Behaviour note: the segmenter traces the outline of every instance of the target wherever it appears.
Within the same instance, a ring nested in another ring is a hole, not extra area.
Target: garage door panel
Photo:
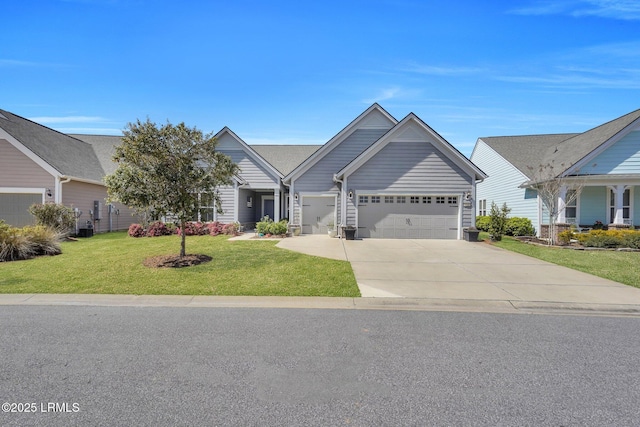
[[[35,203],[42,203],[42,194],[24,193],[2,193],[0,196],[0,219],[4,220],[6,223],[16,227],[22,227],[28,225],[32,225],[34,222],[34,217],[28,213],[28,208]]]
[[[445,239],[456,239],[458,235],[458,208],[457,204],[442,203],[435,203],[436,199],[432,197],[433,203],[422,203],[423,197],[420,203],[372,203],[364,204],[358,207],[358,220],[359,228],[358,235],[362,237],[383,238]],[[384,196],[380,196],[380,200],[384,201]]]
[[[308,196],[303,198],[302,213],[302,223],[301,232],[304,234],[323,234],[327,233],[327,223],[334,222],[335,214],[335,197],[314,197]]]

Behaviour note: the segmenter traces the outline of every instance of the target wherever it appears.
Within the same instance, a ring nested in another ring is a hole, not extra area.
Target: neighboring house
[[[482,171],[415,115],[411,113],[399,122],[381,107],[375,103],[324,145],[248,145],[226,126],[216,135],[219,151],[229,156],[241,168],[232,185],[217,188],[222,200],[222,214],[212,206],[201,206],[198,219],[204,221],[239,222],[250,230],[264,215],[277,220],[287,218],[306,234],[326,233],[329,227],[353,226],[360,237],[461,239],[463,228],[475,225],[475,205],[476,182],[487,178]],[[113,172],[116,166],[111,159],[113,148],[122,141],[119,136],[65,135],[1,110],[5,121],[0,117],[0,216],[17,225],[32,222],[25,209],[33,202],[54,201],[77,207],[88,215],[95,201],[100,201],[105,210],[106,189],[102,180],[105,175]],[[120,211],[119,226],[104,227],[105,211],[96,225],[98,232],[127,227],[131,221],[122,221],[125,208],[115,205]]]
[[[135,219],[128,208],[119,204],[109,205],[105,202],[107,194],[102,178],[116,167],[110,159],[113,145],[94,145],[43,126],[4,110],[0,110],[0,218],[15,226],[31,225],[35,219],[26,211],[30,205],[36,203],[55,202],[76,208],[80,228],[85,227],[87,220],[91,222],[96,231],[126,229]],[[120,138],[113,138],[114,143]]]
[[[573,224],[587,228],[599,221],[614,228],[626,228],[640,225],[640,114],[638,110],[582,133],[478,138],[470,159],[490,176],[477,187],[478,215],[488,215],[492,201],[500,206],[505,202],[511,210],[510,216],[529,217],[540,236],[546,237],[548,216],[536,191],[537,170],[542,166],[553,165],[555,176],[563,178],[567,184],[559,193],[557,224]],[[577,191],[577,197],[573,197],[571,192]]]
[[[482,171],[416,116],[411,113],[400,122],[375,103],[313,154],[283,178],[283,182],[289,190],[290,202],[289,216],[292,223],[301,225],[302,233],[325,233],[330,224],[356,227],[358,236],[384,238],[426,238],[461,239],[463,228],[475,225],[474,202],[476,183],[487,177]]]

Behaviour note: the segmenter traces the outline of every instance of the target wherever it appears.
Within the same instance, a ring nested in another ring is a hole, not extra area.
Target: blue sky
[[[149,117],[152,121],[182,123],[213,133],[227,125],[249,144],[323,144],[375,101],[399,120],[412,111],[468,157],[478,137],[583,131],[640,108],[640,3],[636,0],[576,0],[444,1],[386,0],[305,2],[301,1],[268,1],[28,0],[3,4],[2,47],[0,51],[0,108],[68,133],[119,134],[128,122]]]

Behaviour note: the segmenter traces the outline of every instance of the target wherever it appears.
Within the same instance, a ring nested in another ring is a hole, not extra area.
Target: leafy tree
[[[171,215],[179,221],[181,232],[181,242],[180,257],[185,256],[186,237],[185,232],[185,224],[197,214],[200,203],[214,204],[221,213],[221,203],[219,195],[215,190],[218,186],[231,184],[233,175],[239,171],[238,167],[228,156],[216,151],[217,142],[212,134],[203,135],[199,129],[187,127],[183,122],[175,126],[170,123],[159,127],[147,118],[146,122],[129,123],[125,129],[122,144],[116,147],[113,159],[119,165],[114,173],[105,178],[110,199],[119,201],[142,214],[152,211],[156,216]]]

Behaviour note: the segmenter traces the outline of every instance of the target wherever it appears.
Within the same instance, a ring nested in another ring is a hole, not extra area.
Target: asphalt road
[[[640,318],[401,311],[298,309],[109,307],[62,306],[4,306],[0,308],[0,399],[3,403],[0,425],[85,426],[179,426],[210,425],[231,426],[398,425],[445,426],[629,426],[640,425]]]

